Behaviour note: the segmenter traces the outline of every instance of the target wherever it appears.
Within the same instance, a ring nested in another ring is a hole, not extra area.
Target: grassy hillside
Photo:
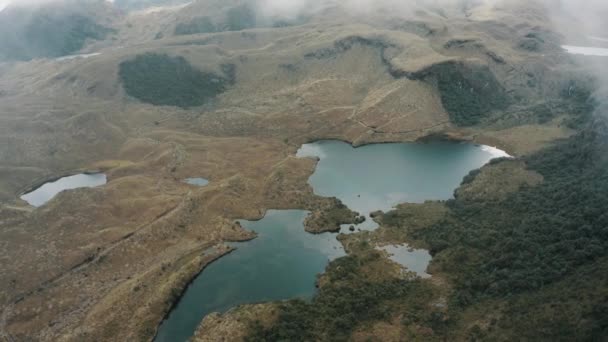
[[[176,25],[175,31],[175,35],[185,35],[201,33],[210,33],[219,31],[216,25],[209,17],[197,17],[186,23],[180,23]]]

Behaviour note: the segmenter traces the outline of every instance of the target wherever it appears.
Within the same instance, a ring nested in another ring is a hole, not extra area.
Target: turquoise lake
[[[296,298],[310,299],[316,292],[315,283],[317,275],[323,272],[329,261],[344,255],[344,250],[336,239],[336,234],[311,235],[304,231],[303,222],[308,212],[299,210],[270,210],[261,221],[240,221],[244,228],[258,232],[258,237],[252,241],[233,244],[235,251],[211,264],[194,280],[176,306],[159,328],[156,341],[184,342],[192,336],[201,320],[209,313],[226,311],[241,304]],[[469,144],[444,142],[377,144],[355,148],[344,142],[327,140],[304,145],[296,154],[300,157],[311,157],[319,159],[317,167],[309,182],[317,195],[335,196],[352,209],[368,216],[368,220],[356,228],[361,229],[373,229],[377,226],[369,217],[369,213],[378,210],[388,211],[398,203],[450,199],[462,180],[471,170],[479,168],[494,158],[509,156],[503,152],[492,147]],[[388,246],[383,249],[390,253],[393,260],[424,277],[430,276],[424,272],[431,258],[427,251],[410,249],[405,246]],[[343,232],[348,232],[345,226]]]
[[[504,152],[488,146],[438,141],[426,143],[398,143],[366,145],[356,148],[347,143],[333,140],[325,140],[301,146],[297,156],[320,158],[314,174],[308,179],[316,194],[329,197],[337,197],[349,208],[367,217],[367,221],[357,227],[361,229],[372,229],[377,226],[369,217],[370,213],[377,210],[388,211],[396,205],[402,203],[421,203],[428,200],[445,200],[453,197],[453,192],[471,170],[479,168],[494,158],[509,156]],[[343,227],[342,232],[348,233]]]

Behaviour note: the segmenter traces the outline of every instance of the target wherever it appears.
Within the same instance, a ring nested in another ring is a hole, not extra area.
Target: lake
[[[192,336],[203,317],[212,312],[223,312],[240,304],[296,298],[310,299],[314,295],[316,275],[323,272],[329,260],[344,255],[344,250],[333,234],[312,235],[304,232],[303,221],[309,212],[300,210],[269,210],[261,221],[240,221],[244,228],[257,232],[259,236],[252,241],[232,244],[236,250],[211,264],[196,278],[167,319],[161,324],[155,341],[174,342],[186,341]]]
[[[308,212],[300,210],[270,210],[261,221],[240,221],[244,228],[258,232],[258,237],[252,241],[232,244],[237,248],[234,252],[215,261],[196,277],[176,306],[159,328],[156,341],[186,342],[194,333],[198,325],[207,314],[214,312],[224,312],[240,304],[299,298],[310,299],[316,293],[315,282],[317,274],[322,273],[330,260],[344,255],[344,251],[334,234],[311,235],[304,231],[303,222]],[[377,210],[390,210],[394,205],[405,202],[422,202],[426,200],[443,200],[451,198],[465,175],[496,157],[508,157],[506,153],[495,148],[471,144],[444,142],[377,144],[355,148],[345,142],[328,140],[303,145],[296,156],[319,158],[317,166],[309,181],[317,194],[324,196],[335,196],[352,209],[366,215]],[[425,272],[431,258],[427,251],[410,249],[406,246],[388,246],[381,248],[389,253],[391,259],[423,277],[430,276]],[[369,219],[357,227],[361,229],[374,229],[377,225]]]
[[[428,200],[446,200],[452,197],[455,190],[470,171],[478,168],[495,158],[509,156],[505,152],[489,146],[439,141],[424,143],[396,143],[367,145],[355,148],[348,143],[332,140],[325,140],[303,145],[297,153],[298,157],[310,157],[319,158],[318,164],[309,181],[316,194],[327,197],[337,197],[349,208],[367,217],[367,221],[357,227],[361,229],[374,229],[377,225],[370,219],[369,214],[376,210],[389,211],[399,203],[421,203]],[[341,232],[348,233],[344,226]]]
[[[48,182],[28,193],[20,197],[34,207],[38,207],[43,205],[50,200],[56,195],[62,191],[86,187],[97,187],[106,184],[107,180],[106,175],[102,173],[97,173],[93,174],[80,174],[64,177],[52,182]]]

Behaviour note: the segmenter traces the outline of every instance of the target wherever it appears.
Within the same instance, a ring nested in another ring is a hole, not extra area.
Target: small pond
[[[432,258],[429,252],[423,249],[416,249],[412,248],[407,245],[390,245],[377,248],[388,253],[391,260],[401,265],[409,271],[416,273],[419,277],[426,278],[432,276],[426,272],[428,266]]]
[[[201,187],[205,186],[209,184],[209,182],[207,179],[201,178],[188,178],[183,181],[188,184],[197,186]]]
[[[107,183],[106,175],[102,173],[97,173],[93,174],[79,174],[61,178],[55,181],[49,182],[20,197],[34,207],[38,207],[43,205],[50,200],[61,191],[87,187],[95,187],[103,185]]]

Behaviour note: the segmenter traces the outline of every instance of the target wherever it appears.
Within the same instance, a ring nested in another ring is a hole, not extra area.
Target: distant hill
[[[0,13],[0,60],[20,60],[24,61],[39,58],[53,58],[72,54],[82,49],[86,44],[88,40],[101,40],[116,31],[108,27],[116,14],[108,3],[101,1],[78,2],[74,1],[63,1],[37,6],[10,6]]]

